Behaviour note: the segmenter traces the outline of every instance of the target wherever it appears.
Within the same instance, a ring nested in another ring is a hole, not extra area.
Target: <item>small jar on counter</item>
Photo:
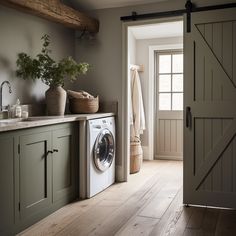
[[[28,111],[22,111],[22,117],[23,119],[27,119],[29,115]]]
[[[21,118],[22,114],[22,109],[20,105],[20,101],[21,100],[17,99],[15,109],[15,117],[17,118]]]

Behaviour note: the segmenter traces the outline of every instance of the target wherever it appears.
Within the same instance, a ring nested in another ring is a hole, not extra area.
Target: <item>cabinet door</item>
[[[48,207],[52,203],[51,170],[51,154],[47,152],[51,149],[51,132],[44,132],[20,136],[20,205],[21,203],[20,211],[20,215],[21,219],[29,217],[39,212],[43,208]]]
[[[0,198],[0,235],[6,235],[10,234],[10,230],[14,227],[12,227],[14,223],[14,172],[13,174],[14,168],[14,139],[12,136],[5,134],[0,134],[0,187],[1,191]]]
[[[62,200],[69,200],[73,195],[75,187],[75,166],[74,142],[74,138],[73,131],[72,127],[68,127],[70,128],[61,129],[53,131],[53,201]]]

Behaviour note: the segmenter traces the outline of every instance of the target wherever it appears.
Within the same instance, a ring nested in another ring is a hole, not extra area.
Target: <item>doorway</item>
[[[140,77],[143,95],[146,124],[146,129],[141,137],[144,159],[149,160],[155,160],[156,148],[155,138],[158,127],[155,120],[156,114],[156,103],[155,98],[157,98],[156,94],[157,90],[155,88],[157,83],[156,79],[156,54],[165,50],[175,50],[177,54],[181,54],[183,49],[183,17],[174,17],[176,18],[159,19],[148,21],[123,23],[124,40],[127,44],[124,48],[125,56],[123,61],[125,70],[123,71],[125,80],[123,82],[123,91],[126,91],[124,96],[125,104],[124,108],[126,111],[124,117],[125,129],[126,137],[124,141],[125,143],[124,156],[126,167],[126,181],[129,177],[129,160],[130,152],[129,148],[130,138],[130,124],[129,126],[131,104],[128,102],[130,98],[130,64],[144,67],[144,71],[139,73]],[[181,35],[176,35],[176,23],[182,26],[181,31]],[[144,38],[139,37],[145,37],[144,34],[145,31],[150,33]],[[160,37],[157,36],[161,31],[164,36]],[[160,28],[157,31],[152,29],[156,26]],[[168,26],[172,26],[172,30],[168,30]],[[173,92],[173,97],[175,97],[177,93]],[[151,37],[147,37],[151,35]]]

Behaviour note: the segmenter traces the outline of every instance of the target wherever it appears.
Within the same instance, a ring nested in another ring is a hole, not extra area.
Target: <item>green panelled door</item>
[[[75,188],[75,181],[74,174],[75,168],[74,147],[73,142],[74,144],[73,127],[68,127],[70,128],[66,128],[53,131],[53,149],[52,147],[53,153],[53,202],[56,202],[58,200],[68,200],[73,196]]]
[[[50,206],[52,203],[51,171],[52,165],[52,159],[50,151],[51,151],[51,132],[44,132],[20,136],[20,200],[21,204],[20,215],[21,219],[27,218],[39,212],[44,208]]]

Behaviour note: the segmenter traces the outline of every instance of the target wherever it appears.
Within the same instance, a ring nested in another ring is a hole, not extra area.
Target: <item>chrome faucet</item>
[[[1,92],[3,92],[3,88],[4,84],[7,84],[9,91],[9,93],[13,93],[12,92],[11,86],[9,81],[3,81],[0,87],[0,111],[4,110],[3,109],[3,108],[2,99],[3,101],[2,97],[3,93]]]

